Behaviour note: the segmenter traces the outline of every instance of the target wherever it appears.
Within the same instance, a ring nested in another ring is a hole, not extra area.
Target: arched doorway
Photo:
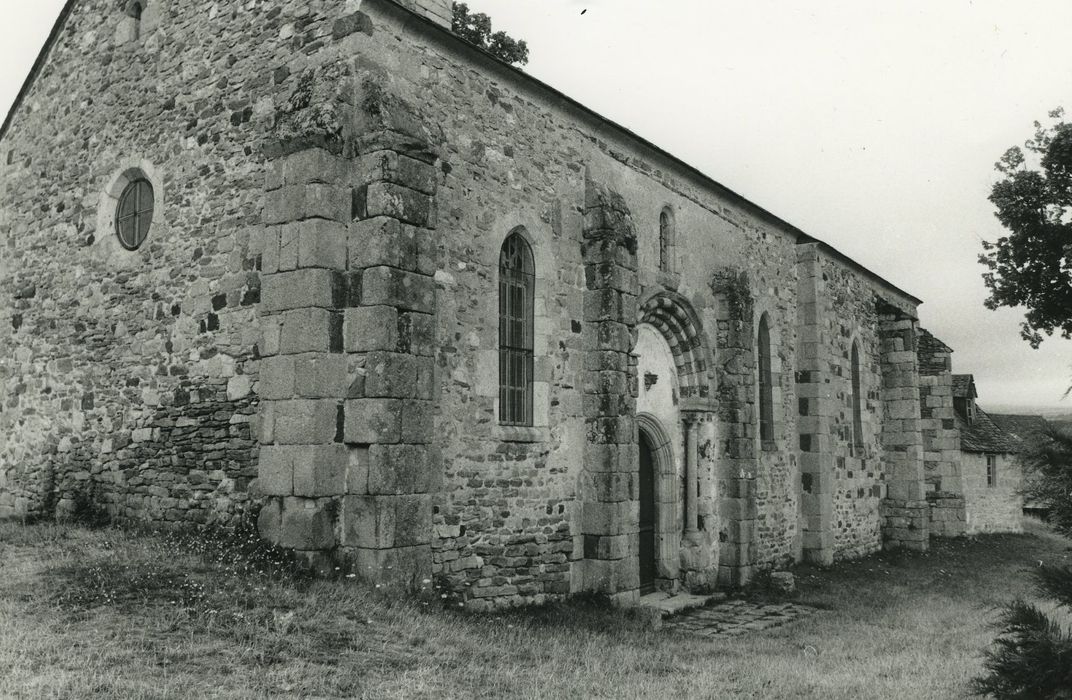
[[[698,318],[685,298],[664,291],[642,303],[634,343],[638,384],[637,404],[638,450],[639,543],[636,556],[642,594],[656,588],[673,592],[680,587],[712,582],[717,564],[718,531],[712,503],[714,467],[709,458],[711,441],[716,439],[708,419],[713,410],[713,362]],[[706,461],[701,464],[701,443],[705,444],[703,457]]]
[[[638,556],[640,591],[641,595],[654,592],[656,585],[657,570],[656,529],[655,449],[646,431],[642,429],[639,431],[639,539]]]

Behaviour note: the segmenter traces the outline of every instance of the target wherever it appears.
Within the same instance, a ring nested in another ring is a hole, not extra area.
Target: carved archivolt
[[[713,385],[714,367],[708,342],[697,314],[687,300],[679,294],[667,291],[654,295],[641,305],[638,322],[649,324],[659,330],[667,341],[673,354],[684,408],[689,409],[706,409],[714,396]]]

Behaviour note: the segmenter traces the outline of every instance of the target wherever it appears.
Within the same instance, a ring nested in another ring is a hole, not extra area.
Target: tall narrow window
[[[765,448],[774,442],[773,395],[773,384],[770,336],[768,318],[764,313],[759,321],[758,341],[759,418],[760,438]]]
[[[858,344],[854,340],[851,351],[851,389],[852,427],[853,431],[852,438],[852,446],[853,454],[861,454],[863,445],[863,433],[861,403],[861,380]]]
[[[499,387],[500,424],[530,427],[533,423],[533,405],[532,386],[533,382],[534,264],[531,248],[519,233],[512,233],[504,243],[500,253],[499,315]]]
[[[996,476],[997,457],[993,454],[986,454],[986,467],[987,487],[996,487]]]
[[[664,208],[660,215],[659,250],[659,270],[663,272],[672,272],[671,262],[674,228],[674,223],[672,214],[669,208]]]
[[[141,26],[143,11],[143,7],[141,2],[135,1],[128,7],[128,15],[132,18],[131,39],[137,42],[141,37]]]

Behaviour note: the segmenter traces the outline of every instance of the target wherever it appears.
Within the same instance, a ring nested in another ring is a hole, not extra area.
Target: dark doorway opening
[[[639,434],[639,547],[638,551],[640,590],[641,595],[655,591],[656,569],[656,514],[654,456],[654,451],[651,441],[642,429]]]

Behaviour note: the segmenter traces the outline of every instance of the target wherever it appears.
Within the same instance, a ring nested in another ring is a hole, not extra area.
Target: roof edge
[[[0,142],[6,136],[15,115],[18,111],[34,83],[41,69],[47,60],[49,54],[64,27],[78,0],[67,0],[61,11],[48,36],[45,43],[39,52],[29,73],[24,81],[11,106],[0,129]]]

